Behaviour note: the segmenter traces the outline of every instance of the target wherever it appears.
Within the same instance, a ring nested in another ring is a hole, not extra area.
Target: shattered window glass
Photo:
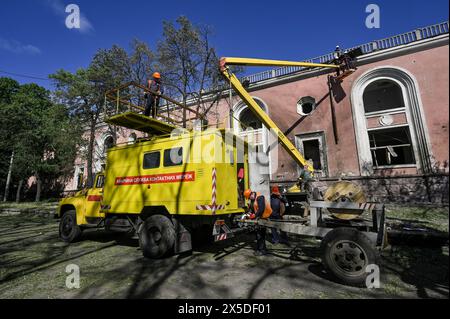
[[[406,127],[400,127],[394,128],[373,130],[368,132],[369,136],[371,152],[373,161],[375,167],[384,166],[415,164],[415,159],[410,136],[409,127],[405,126]]]

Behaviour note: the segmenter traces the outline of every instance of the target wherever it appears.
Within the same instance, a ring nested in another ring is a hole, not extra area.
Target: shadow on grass
[[[449,298],[449,255],[444,253],[444,247],[430,247],[426,248],[420,247],[396,246],[391,248],[390,252],[383,253],[382,262],[384,270],[397,275],[405,283],[414,286],[416,291],[417,297],[422,298]]]

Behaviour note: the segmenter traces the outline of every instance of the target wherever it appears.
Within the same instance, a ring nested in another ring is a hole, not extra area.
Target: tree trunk
[[[16,194],[16,203],[19,203],[20,202],[21,194],[22,189],[24,180],[22,178],[19,182],[19,183]]]
[[[39,202],[41,198],[42,184],[41,178],[40,177],[38,173],[36,175],[36,191],[35,202]]]
[[[6,202],[8,198],[9,194],[9,190],[11,181],[12,170],[14,159],[14,152],[13,150],[10,158],[10,162],[8,171],[7,178],[4,195],[3,202]]]
[[[86,186],[89,187],[87,188],[92,187],[93,183],[93,154],[94,150],[95,134],[96,122],[96,118],[93,114],[91,118],[90,129],[90,134],[87,153],[87,182]]]

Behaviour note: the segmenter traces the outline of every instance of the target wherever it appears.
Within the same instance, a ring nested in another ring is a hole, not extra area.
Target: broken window
[[[313,166],[315,170],[321,170],[322,166],[320,154],[320,145],[319,140],[315,139],[316,140],[311,140],[303,141],[304,155],[305,158],[313,161]]]
[[[369,134],[370,146],[372,157],[374,167],[400,165],[411,164],[415,164],[415,160],[409,128],[407,125],[402,127],[372,130],[368,132]]]
[[[315,110],[316,106],[316,102],[314,98],[309,96],[308,96],[301,98],[297,103],[297,113],[303,116],[305,116],[309,115]]]
[[[370,113],[394,109],[403,108],[405,107],[401,88],[395,82],[388,80],[379,80],[369,84],[364,91],[363,98],[365,113]]]
[[[313,163],[313,167],[317,174],[323,176],[327,176],[326,151],[325,138],[323,132],[316,133],[310,133],[299,135],[297,137],[297,146],[305,159]]]
[[[243,131],[248,130],[246,129],[251,128],[255,130],[264,128],[263,127],[263,125],[261,121],[254,113],[252,110],[247,107],[246,106],[239,114],[239,122],[240,130]],[[255,99],[256,102],[262,110],[265,110],[263,103],[259,100]]]
[[[240,122],[242,131],[243,130],[250,128],[257,130],[255,129],[261,129],[263,125],[261,121],[256,117],[252,110],[251,110],[247,108],[246,109],[242,111],[239,117]]]

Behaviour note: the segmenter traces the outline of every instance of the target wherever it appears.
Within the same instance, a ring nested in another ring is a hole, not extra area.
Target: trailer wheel
[[[153,215],[145,220],[140,230],[140,245],[144,256],[150,258],[160,258],[166,255],[173,249],[175,241],[176,232],[173,224],[168,217],[161,215]]]
[[[367,265],[377,264],[378,255],[376,250],[373,246],[368,238],[361,232],[352,228],[341,227],[333,230],[328,233],[322,241],[321,247],[322,249],[322,261],[326,269],[340,281],[345,284],[349,285],[360,286],[365,285],[367,275],[366,270]]]
[[[78,224],[77,226],[76,217],[76,211],[74,210],[70,210],[65,213],[62,217],[60,221],[59,228],[59,235],[62,240],[69,243],[77,241],[80,238],[82,231]]]

